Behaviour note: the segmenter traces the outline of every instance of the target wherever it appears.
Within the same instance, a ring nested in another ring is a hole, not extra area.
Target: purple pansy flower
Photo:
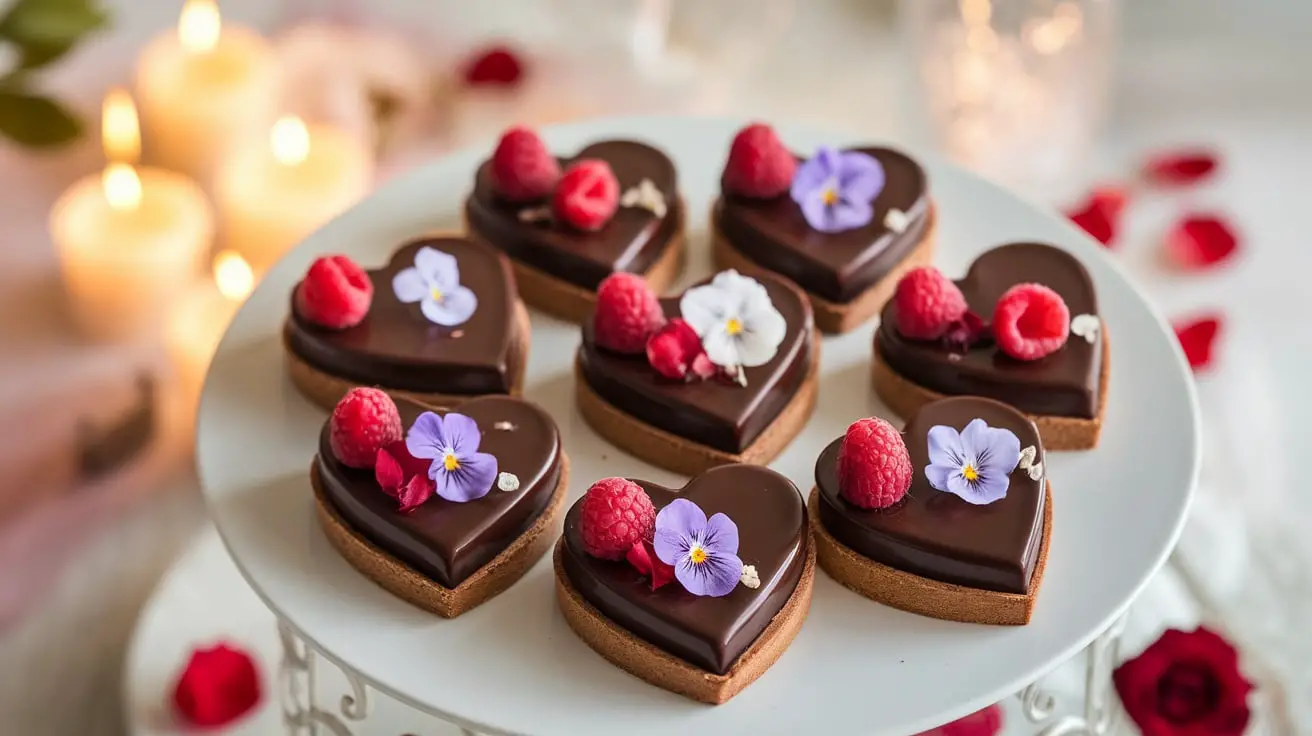
[[[879,161],[866,154],[853,151],[840,151],[822,145],[813,157],[797,168],[791,187],[791,197],[800,207],[805,218],[812,228],[827,233],[839,232],[864,226],[873,220],[873,201],[885,186],[885,172]]]
[[[739,584],[744,564],[737,555],[739,541],[737,525],[723,513],[716,513],[708,520],[704,512],[694,503],[685,499],[676,499],[660,511],[656,516],[653,543],[654,551],[660,560],[674,567],[675,577],[686,590],[694,595],[717,597],[728,595]]]
[[[477,452],[481,439],[481,433],[474,419],[458,413],[448,413],[444,417],[432,412],[425,412],[416,419],[406,436],[406,446],[413,457],[431,460],[427,475],[434,480],[437,495],[452,502],[466,502],[483,497],[490,491],[498,473],[497,459],[493,455]]]
[[[970,504],[983,505],[1005,498],[1009,484],[1009,476],[1016,468],[1020,459],[1020,441],[1010,430],[990,427],[983,419],[975,418],[960,433],[952,427],[941,425],[932,426],[928,432],[928,456],[930,464],[924,470],[928,482],[936,489],[955,494]]]
[[[392,279],[395,296],[403,303],[421,302],[421,311],[430,322],[445,326],[455,326],[466,322],[477,308],[478,301],[475,292],[460,284],[458,264],[454,256],[426,246],[419,249],[415,257],[415,266],[401,271]]]

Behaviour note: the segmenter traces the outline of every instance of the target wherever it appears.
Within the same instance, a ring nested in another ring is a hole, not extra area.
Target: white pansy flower
[[[761,283],[733,270],[718,273],[709,284],[687,290],[680,301],[680,310],[683,318],[700,337],[708,359],[714,364],[726,368],[762,366],[773,358],[786,333],[787,325],[785,319],[773,305],[766,289]]]

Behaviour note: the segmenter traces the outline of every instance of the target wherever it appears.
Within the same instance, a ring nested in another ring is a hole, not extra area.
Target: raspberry
[[[958,287],[933,266],[922,266],[907,272],[898,283],[894,297],[896,310],[898,332],[909,339],[920,340],[935,340],[943,336],[954,323],[962,319],[967,310],[966,300]]]
[[[600,479],[588,489],[580,504],[579,531],[585,550],[594,557],[615,560],[623,559],[633,544],[649,538],[653,533],[656,511],[647,493],[635,482],[622,478]]]
[[[355,468],[374,468],[379,450],[403,438],[402,423],[395,403],[384,391],[373,388],[356,387],[349,390],[334,408],[329,425],[329,442],[334,456],[345,465]]]
[[[614,215],[618,208],[619,198],[619,184],[609,164],[602,160],[584,159],[571,164],[561,177],[553,195],[553,211],[557,219],[584,231],[595,231],[601,229]]]
[[[373,284],[367,273],[357,264],[345,255],[331,255],[318,258],[311,265],[294,294],[295,307],[300,315],[309,322],[332,329],[345,329],[359,324],[369,311],[373,294]]]
[[[665,318],[658,299],[641,276],[624,272],[617,272],[607,277],[598,287],[596,307],[594,314],[594,333],[596,342],[599,346],[619,353],[636,354],[645,352],[647,340],[665,324]]]
[[[995,340],[1002,351],[1015,359],[1026,361],[1036,360],[1059,350],[1068,339],[1070,323],[1069,309],[1060,295],[1048,287],[1033,283],[1022,283],[1012,287],[1000,297],[995,307],[993,317],[993,329]]]
[[[733,140],[722,177],[722,185],[726,191],[750,198],[771,199],[789,191],[797,164],[796,158],[782,143],[770,126],[757,123],[742,129]]]
[[[841,493],[846,500],[859,507],[867,509],[885,508],[896,503],[904,497],[911,484],[913,471],[908,451],[900,433],[888,421],[873,417],[859,420],[848,427],[838,455],[837,474]]]
[[[495,189],[502,198],[514,202],[524,202],[538,200],[550,194],[560,178],[561,172],[559,164],[538,135],[529,128],[515,127],[507,131],[500,140],[492,158],[491,175]]]

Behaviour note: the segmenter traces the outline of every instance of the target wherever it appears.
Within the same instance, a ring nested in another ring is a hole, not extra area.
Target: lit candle
[[[217,164],[236,148],[262,136],[276,115],[280,91],[278,68],[274,52],[259,35],[245,28],[222,25],[219,12],[213,0],[188,0],[183,8],[177,29],[155,37],[139,58],[136,70],[136,85],[146,136],[148,160],[161,166],[189,174],[207,184]]]
[[[224,165],[215,177],[216,202],[227,246],[242,254],[258,275],[266,271],[281,255],[321,225],[354,204],[367,192],[372,176],[372,157],[357,138],[330,127],[307,127],[298,117],[283,117],[272,127],[267,144],[246,149]]]
[[[50,212],[49,228],[59,257],[72,317],[86,335],[98,339],[116,339],[137,334],[157,323],[170,300],[190,286],[207,258],[214,234],[214,215],[200,187],[181,174],[152,168],[136,168],[131,164],[140,140],[131,98],[117,90],[105,98],[103,134],[106,153],[112,162],[102,172],[82,178],[63,193]]]
[[[199,397],[207,369],[219,342],[236,311],[254,287],[254,276],[249,266],[241,256],[231,251],[223,251],[216,256],[213,263],[213,278],[195,286],[170,310],[165,330],[165,340],[185,406],[190,411]]]

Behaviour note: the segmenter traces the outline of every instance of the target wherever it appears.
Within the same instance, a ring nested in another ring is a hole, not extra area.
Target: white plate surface
[[[274,268],[238,315],[218,351],[207,383],[199,423],[198,459],[206,498],[232,556],[260,597],[323,649],[402,701],[490,732],[544,735],[711,733],[908,734],[945,722],[1007,696],[1077,651],[1124,609],[1164,560],[1179,534],[1197,474],[1200,441],[1197,406],[1190,377],[1170,330],[1096,245],[1061,219],[959,169],[922,154],[941,215],[938,266],[956,275],[981,251],[1008,240],[1035,239],[1055,243],[1079,256],[1093,276],[1113,343],[1110,395],[1102,444],[1095,452],[1051,454],[1048,467],[1055,491],[1053,544],[1033,623],[1023,628],[998,628],[937,621],[878,606],[818,574],[809,621],[784,657],[758,682],[725,706],[706,707],[654,688],[612,667],[572,635],[555,605],[549,560],[542,561],[513,589],[458,620],[441,620],[393,598],[357,573],[335,554],[314,520],[307,472],[325,414],[300,396],[285,377],[279,333],[291,288],[315,255],[339,251],[375,267],[404,239],[421,232],[458,227],[461,202],[485,149],[465,151],[401,176],[315,235]],[[693,256],[685,282],[709,273],[705,217],[736,120],[635,118],[585,122],[544,131],[554,150],[569,151],[602,137],[631,136],[658,144],[675,159],[690,212]],[[535,313],[526,394],[556,416],[573,463],[574,497],[599,476],[632,475],[676,485],[681,479],[629,457],[592,432],[573,409],[571,365],[578,329]],[[773,466],[809,490],[815,455],[855,418],[872,414],[892,417],[868,388],[872,324],[851,334],[824,340],[821,395],[814,419]],[[781,126],[782,137],[797,150],[843,141],[818,131]]]

